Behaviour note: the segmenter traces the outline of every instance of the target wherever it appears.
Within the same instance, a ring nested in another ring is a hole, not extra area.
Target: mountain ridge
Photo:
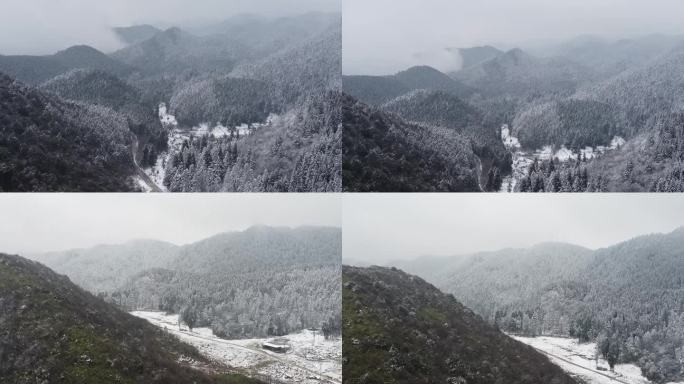
[[[8,74],[27,84],[36,85],[74,69],[98,69],[118,75],[125,75],[131,72],[131,68],[122,63],[87,45],[75,45],[51,55],[37,56],[26,55],[20,56],[0,56],[0,71]]]

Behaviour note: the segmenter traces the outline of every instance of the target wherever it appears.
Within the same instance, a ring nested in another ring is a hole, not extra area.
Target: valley
[[[166,103],[160,103],[158,109],[159,118],[161,123],[168,131],[168,139],[165,151],[160,153],[157,157],[156,162],[143,170],[149,180],[145,182],[147,191],[154,191],[155,187],[159,191],[169,192],[165,185],[166,167],[171,162],[175,155],[179,154],[188,141],[193,140],[200,140],[208,138],[218,139],[225,138],[236,141],[242,138],[243,139],[261,128],[267,128],[280,117],[274,114],[270,114],[264,123],[242,124],[232,127],[223,126],[220,122],[213,125],[206,122],[190,128],[180,127],[175,116],[169,113]]]
[[[343,75],[343,89],[360,105],[364,104],[375,114],[388,114],[394,117],[365,123],[358,112],[345,115],[345,125],[352,136],[347,140],[343,171],[350,182],[349,191],[366,191],[369,186],[356,183],[368,172],[376,172],[379,179],[372,191],[599,192],[681,191],[683,182],[679,161],[682,153],[681,78],[684,37],[658,35],[635,37],[616,41],[595,36],[555,43],[543,50],[523,47],[501,50],[491,47],[448,48],[449,52],[460,55],[468,65],[451,71],[442,72],[424,63],[393,74],[371,76],[350,74]],[[431,145],[429,150],[415,153],[402,142],[427,136],[435,130],[446,131],[464,144]],[[358,138],[355,133],[380,122],[398,127],[403,124],[416,126],[410,134],[397,129],[377,144],[366,142],[369,134]],[[414,167],[411,178],[404,177],[396,168]],[[423,166],[445,156],[451,160]],[[402,163],[414,156],[410,166]],[[392,180],[392,171],[399,177]]]
[[[194,346],[206,357],[236,369],[243,374],[260,379],[267,378],[278,382],[311,384],[318,383],[336,384],[342,381],[341,362],[342,343],[341,338],[325,339],[322,334],[306,330],[293,334],[281,336],[280,339],[287,339],[290,349],[285,353],[272,352],[262,348],[262,344],[272,338],[228,340],[215,336],[210,328],[194,328],[190,331],[187,326],[179,321],[178,315],[168,315],[162,312],[134,311],[132,315],[142,318],[172,334],[177,336],[183,341]]]
[[[543,243],[529,248],[511,249],[478,253],[451,258],[447,257],[393,264],[409,272],[416,273],[450,293],[485,320],[505,332],[532,339],[519,339],[547,353],[552,353],[576,364],[573,354],[586,355],[592,343],[601,345],[601,359],[611,358],[615,364],[631,364],[639,368],[642,375],[653,383],[681,382],[684,377],[682,359],[684,348],[684,314],[682,310],[682,276],[684,265],[681,255],[684,244],[684,227],[668,233],[644,235],[608,247],[592,250],[566,243]],[[567,349],[569,354],[555,353],[554,348]],[[565,338],[553,339],[551,335]]]
[[[512,170],[510,175],[504,177],[501,186],[500,192],[516,192],[516,189],[522,180],[530,174],[530,169],[536,161],[552,161],[560,163],[575,162],[573,163],[585,162],[605,154],[611,151],[618,150],[625,144],[625,140],[621,136],[616,136],[611,140],[610,145],[606,146],[601,145],[594,147],[588,146],[577,151],[574,151],[562,146],[554,151],[554,147],[547,145],[534,151],[523,151],[518,138],[512,135],[509,125],[503,125],[501,128],[501,138],[503,143],[506,148],[512,155]]]
[[[339,383],[341,379],[341,312],[340,271],[341,233],[339,228],[310,226],[298,228],[255,226],[242,231],[223,233],[182,246],[154,240],[137,240],[122,244],[102,245],[89,248],[30,255],[63,274],[108,304],[143,319],[158,329],[196,348],[203,358],[260,381],[274,380],[281,383]],[[290,349],[284,354],[263,350],[262,344],[273,340],[286,341]]]
[[[220,23],[185,29],[175,26],[162,30],[149,25],[116,28],[110,31],[121,39],[121,47],[113,52],[103,52],[86,45],[72,46],[51,55],[0,56],[0,71],[4,96],[1,101],[0,151],[11,154],[2,164],[3,191],[65,191],[262,192],[340,192],[341,125],[338,94],[341,86],[341,14],[313,12],[307,14],[276,17],[239,15]],[[59,106],[49,114],[41,114],[39,107],[25,109],[27,91]],[[71,167],[66,160],[56,168],[44,159],[52,156],[64,159],[76,156],[82,161],[93,163],[93,167]],[[75,130],[83,131],[70,146],[52,143]],[[61,103],[72,103],[80,107],[64,109]],[[26,146],[37,150],[21,150]]]
[[[238,194],[195,195],[181,199],[157,199],[140,193],[124,197],[112,193],[86,198],[79,194],[58,194],[44,197],[59,200],[61,204],[45,205],[39,212],[22,208],[23,204],[34,205],[35,199],[0,199],[0,211],[18,221],[35,223],[29,241],[41,240],[44,248],[62,248],[42,235],[44,226],[53,234],[58,220],[59,241],[75,248],[58,251],[22,252],[25,256],[0,253],[0,384],[94,384],[109,383],[132,384],[340,384],[342,380],[341,297],[341,228],[334,226],[340,201],[334,196],[321,196],[318,205],[295,227],[258,224],[253,214],[281,224],[274,217],[291,218],[305,210],[311,200],[284,194],[254,199]],[[168,240],[134,239],[142,233],[131,218],[148,226],[150,236]],[[190,228],[200,231],[182,246],[173,242]],[[1,230],[3,247],[12,249],[10,232],[3,222]],[[129,241],[119,242],[108,236],[114,230],[126,231]],[[244,216],[256,223],[227,233],[224,229],[244,225]],[[79,242],[85,232],[97,239]],[[54,218],[50,225],[42,218],[46,216]]]

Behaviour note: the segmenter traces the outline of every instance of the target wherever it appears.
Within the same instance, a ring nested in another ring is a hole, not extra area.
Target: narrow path
[[[536,350],[546,355],[560,360],[564,362],[583,369],[591,372],[605,377],[616,382],[624,384],[634,384],[632,383],[626,382],[616,378],[608,375],[600,371],[589,368],[572,362],[566,359],[556,355],[547,352],[537,348],[533,347]]]
[[[486,186],[482,184],[482,180],[483,176],[482,173],[483,169],[482,165],[482,161],[479,156],[475,155],[475,157],[477,160],[477,171],[476,169],[477,177],[477,183],[479,187],[481,192],[487,192],[484,187]]]
[[[249,347],[234,343],[224,339],[218,338],[211,338],[203,336],[190,332],[180,331],[173,329],[166,329],[169,333],[183,334],[190,337],[197,338],[213,342],[217,342],[248,351],[264,355],[272,359],[277,360],[284,364],[291,366],[317,376],[321,376],[331,383],[341,384],[341,381],[335,379],[323,373],[314,371],[296,364],[291,361],[269,353],[259,349]]]
[[[147,175],[139,164],[137,157],[138,153],[139,142],[137,136],[134,136],[132,147],[132,152],[133,156],[134,164],[136,168],[136,172],[138,175],[149,188],[153,192],[163,192],[154,182],[151,178]]]

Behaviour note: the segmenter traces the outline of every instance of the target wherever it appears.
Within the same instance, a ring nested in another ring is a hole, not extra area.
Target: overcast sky
[[[560,40],[586,34],[592,34],[610,37],[624,37],[655,33],[678,34],[684,32],[684,0],[476,0],[343,0],[343,71],[347,74],[390,74],[417,64],[428,64],[444,71],[456,68],[460,65],[458,58],[447,54],[444,47],[466,47],[489,44],[503,46],[514,46],[524,42],[544,40]]]
[[[307,225],[341,226],[341,199],[339,195],[329,194],[224,194],[0,194],[0,211],[2,215],[0,222],[0,252],[16,254],[63,250],[103,244],[116,244],[135,239],[151,239],[167,241],[179,245],[197,241],[216,234],[228,231],[242,230],[254,225],[287,226],[293,227]]]
[[[120,47],[120,43],[111,32],[111,27],[148,23],[161,26],[221,20],[240,13],[253,13],[274,16],[305,13],[315,11],[340,11],[340,0],[1,0],[0,5],[0,54],[50,54],[73,45],[82,44],[90,45],[106,52],[112,51]]]
[[[482,251],[498,250],[509,247],[527,247],[547,241],[572,243],[594,249],[611,245],[643,234],[669,232],[684,225],[684,195],[678,194],[398,194],[387,195],[367,194],[345,194],[343,198],[343,258],[348,262],[359,262],[382,265],[392,260],[411,259],[423,256],[459,255]]]

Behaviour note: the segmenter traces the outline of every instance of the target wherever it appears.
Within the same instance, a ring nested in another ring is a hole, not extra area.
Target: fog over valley
[[[429,65],[446,72],[457,70],[461,63],[457,53],[448,54],[448,48],[464,48],[488,45],[501,49],[542,47],[551,43],[559,43],[579,36],[594,35],[614,40],[652,34],[683,34],[684,28],[679,17],[684,11],[684,4],[676,0],[657,0],[648,2],[637,0],[607,0],[598,2],[589,0],[569,1],[524,0],[520,1],[490,0],[473,2],[461,0],[394,1],[390,0],[349,0],[343,2],[344,18],[343,22],[344,46],[343,70],[345,75],[388,75],[418,64]]]

